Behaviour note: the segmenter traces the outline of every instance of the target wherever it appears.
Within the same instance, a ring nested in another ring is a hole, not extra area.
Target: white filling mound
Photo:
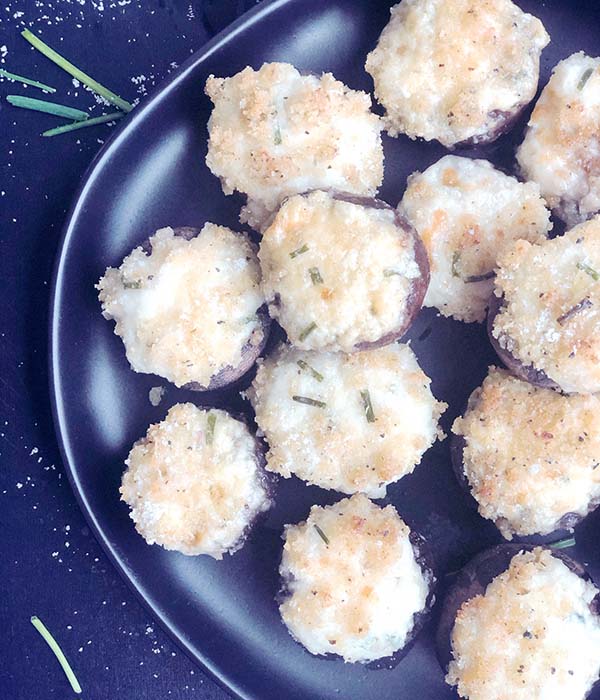
[[[381,119],[371,112],[371,97],[363,92],[351,90],[327,72],[321,76],[302,75],[291,65],[284,63],[266,63],[257,72],[249,67],[229,78],[209,77],[205,91],[215,105],[208,124],[209,136],[207,163],[212,172],[220,178],[225,194],[238,190],[248,196],[249,206],[243,216],[255,227],[262,225],[269,212],[274,211],[285,196],[317,188],[331,188],[363,195],[374,195],[383,180],[383,153],[380,136]]]
[[[561,237],[549,240],[540,245],[532,245],[526,241],[518,241],[510,251],[501,257],[496,280],[496,295],[505,297],[506,305],[495,319],[493,333],[503,347],[507,349],[524,364],[542,370],[567,393],[594,393],[600,391],[600,215],[594,219],[576,227]]]
[[[453,432],[465,438],[464,469],[472,494],[478,502],[480,514],[496,523],[505,538],[510,539],[515,535],[548,534],[558,528],[561,517],[570,512],[584,516],[600,501],[600,397],[591,395],[581,396],[564,396],[552,390],[537,388],[512,376],[507,371],[491,368],[482,386],[472,393],[465,416],[454,421]]]
[[[583,700],[600,673],[600,620],[588,607],[599,590],[571,571],[547,550],[537,548],[531,552],[521,552],[512,559],[509,569],[498,577],[488,586],[484,595],[473,598],[461,606],[452,634],[453,659],[446,679],[449,684],[458,686],[459,696],[472,700]]]
[[[404,0],[392,8],[390,21],[381,34],[378,45],[367,57],[366,70],[373,76],[376,97],[386,110],[386,128],[393,137],[403,132],[412,138],[436,139],[448,147],[469,139],[484,140],[501,126],[504,115],[514,113],[533,99],[538,85],[540,53],[550,39],[539,19],[523,12],[509,0]]]
[[[313,654],[337,654],[348,662],[367,662],[391,655],[405,645],[414,626],[414,615],[424,609],[430,584],[416,560],[409,538],[410,531],[392,506],[381,508],[360,494],[325,508],[313,506],[307,521],[298,525],[286,525],[285,542],[280,573],[291,594],[280,606],[281,615],[292,636]]]
[[[206,411],[186,402],[172,406],[164,421],[150,426],[145,438],[134,445],[128,457],[120,491],[122,499],[132,508],[130,515],[138,531],[149,544],[155,544],[190,555],[207,554],[220,560],[225,552],[234,553],[242,544],[246,531],[259,513],[268,509],[271,504],[258,466],[255,440],[244,424],[223,411],[215,409]]]
[[[551,207],[572,227],[600,211],[600,58],[592,58],[583,53],[579,52],[560,62],[556,67],[533,112],[524,141],[516,155],[524,176],[539,183],[542,193]]]
[[[296,195],[285,202],[265,232],[260,247],[259,256],[263,274],[263,290],[269,304],[271,314],[285,329],[291,342],[301,348],[352,351],[358,343],[377,340],[401,327],[405,321],[407,303],[415,281],[421,274],[415,258],[414,242],[411,235],[397,226],[394,210],[377,209],[334,199],[331,193],[316,191],[304,196]]]
[[[97,287],[105,318],[116,320],[115,333],[122,338],[130,364],[135,371],[161,375],[179,386],[195,381],[206,388],[212,378],[225,368],[237,368],[242,360],[242,349],[248,345],[259,345],[263,339],[263,331],[256,311],[265,303],[260,287],[260,269],[255,252],[247,238],[226,228],[207,223],[197,237],[189,241],[175,235],[172,228],[159,229],[150,239],[152,253],[148,256],[140,246],[126,257],[118,269],[108,268]]]
[[[442,433],[438,426],[438,419],[447,406],[435,400],[430,390],[430,381],[420,368],[411,349],[405,345],[393,344],[383,348],[347,355],[339,353],[308,353],[284,347],[261,363],[249,395],[256,413],[256,419],[270,446],[267,458],[267,468],[287,478],[294,474],[307,482],[346,493],[364,492],[373,497],[385,496],[386,485],[413,471],[424,453]]]
[[[422,173],[416,173],[411,176],[399,209],[413,225],[423,240],[429,256],[431,279],[424,304],[438,308],[442,314],[467,322],[483,321],[494,286],[493,277],[498,256],[518,238],[541,243],[552,226],[547,209],[536,184],[519,182],[495,169],[490,162],[448,155],[442,158]]]

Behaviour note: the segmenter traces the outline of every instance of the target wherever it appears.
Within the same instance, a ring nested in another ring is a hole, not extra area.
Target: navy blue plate
[[[280,621],[275,601],[283,524],[305,518],[312,503],[331,503],[339,497],[293,479],[279,482],[276,506],[241,551],[219,563],[204,557],[190,558],[146,545],[136,533],[118,494],[123,462],[132,443],[176,401],[200,401],[199,395],[169,387],[160,407],[149,404],[148,389],[165,381],[130,371],[119,339],[113,335],[113,324],[102,319],[94,285],[107,266],[119,264],[124,255],[160,226],[199,226],[208,220],[236,228],[240,199],[222,195],[219,183],[204,165],[210,105],[202,90],[208,74],[231,75],[246,66],[274,60],[290,61],[305,71],[330,71],[353,88],[372,89],[362,64],[388,18],[389,2],[367,0],[278,0],[261,5],[212,41],[196,55],[147,103],[136,110],[101,152],[86,176],[68,220],[55,271],[51,326],[51,364],[55,419],[66,468],[84,513],[107,554],[154,616],[183,648],[238,697],[265,700],[309,700],[337,698],[363,700],[442,700],[456,696],[446,685],[434,655],[432,625],[426,628],[406,658],[394,669],[376,670],[313,657],[293,642]],[[415,473],[389,489],[389,497],[409,523],[430,540],[443,589],[445,572],[457,568],[481,548],[501,541],[497,531],[468,506],[453,476],[447,441],[431,449]],[[494,358],[483,327],[453,322],[424,310],[408,335],[424,369],[433,379],[434,394],[451,405],[443,421],[446,431]],[[540,16],[554,40],[541,59],[543,84],[556,61],[579,49],[600,54],[596,1],[520,0],[521,7]],[[439,145],[384,138],[386,175],[381,197],[396,206],[410,172],[427,167],[445,152]],[[600,554],[595,543],[600,521],[596,513],[578,528],[578,556],[600,573]],[[511,169],[515,144],[521,140],[525,116],[513,132],[491,147],[470,151]],[[202,397],[203,403],[248,410],[237,394]]]

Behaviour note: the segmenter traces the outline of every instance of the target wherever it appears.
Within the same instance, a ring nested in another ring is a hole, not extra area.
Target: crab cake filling
[[[465,416],[455,420],[452,431],[464,438],[463,467],[471,492],[478,503],[480,514],[495,523],[505,538],[549,533],[561,528],[561,520],[567,513],[583,517],[600,502],[600,396],[564,396],[552,390],[535,387],[514,377],[505,371],[492,367],[482,386],[472,393]]]
[[[415,283],[423,277],[417,260],[414,235],[410,229],[401,227],[392,208],[377,208],[338,199],[328,192],[315,191],[305,195],[298,195],[286,200],[265,232],[260,247],[259,256],[263,274],[263,290],[272,316],[282,325],[293,344],[304,349],[324,349],[351,352],[361,343],[377,341],[403,327],[406,323]]]
[[[309,483],[350,494],[362,491],[373,497],[384,497],[387,485],[412,472],[426,450],[443,434],[438,426],[439,417],[447,406],[434,398],[430,389],[430,380],[421,370],[411,349],[405,345],[393,344],[386,347],[354,354],[303,352],[286,346],[261,363],[249,394],[260,430],[268,441],[267,469],[288,478],[293,474]]]
[[[449,155],[444,157],[422,173],[415,173],[409,179],[407,189],[398,209],[414,226],[423,241],[428,253],[431,278],[424,304],[439,309],[443,315],[467,322],[483,322],[494,285],[493,280],[498,256],[519,238],[535,243],[543,241],[552,227],[548,210],[536,184],[519,182],[495,169],[489,162]]]
[[[136,529],[149,544],[155,544],[190,555],[207,554],[217,559],[240,548],[251,525],[259,513],[268,509],[271,504],[264,473],[259,464],[256,441],[244,424],[218,409],[204,410],[188,403],[173,406],[163,421],[150,426],[145,438],[134,445],[126,461],[127,469],[123,475],[120,491],[122,500],[129,505]]]
[[[455,622],[451,639],[453,656],[446,679],[449,684],[457,686],[459,695],[470,700],[530,700],[536,698],[547,700],[584,700],[600,673],[600,618],[591,610],[591,603],[599,591],[594,585],[577,575],[547,550],[537,548],[530,552],[522,552],[513,557],[508,569],[489,584],[484,595],[478,595],[462,605]]]
[[[524,142],[518,150],[517,159],[525,178],[538,182],[549,205],[569,226],[573,226],[589,218],[600,211],[600,58],[592,58],[581,52],[572,55],[557,65],[532,114]]]
[[[306,522],[285,526],[285,542],[280,571],[287,596],[280,606],[281,616],[291,635],[314,655],[336,654],[348,662],[367,662],[392,655],[408,642],[414,626],[414,616],[425,609],[431,582],[417,561],[409,538],[410,530],[392,506],[381,508],[361,494],[324,508],[314,505]]]
[[[207,223],[198,236],[189,240],[175,234],[172,228],[159,229],[150,239],[151,253],[139,247],[126,257],[119,268],[108,268],[97,285],[104,318],[116,320],[115,333],[122,338],[130,365],[134,371],[159,375],[180,386],[195,382],[204,387],[222,370],[239,366],[246,347],[260,345],[264,339],[264,330],[256,311],[265,303],[260,286],[260,269],[254,248],[246,237],[223,227]]]
[[[496,295],[504,298],[504,303],[494,321],[492,333],[500,345],[525,365],[541,370],[567,393],[594,393],[600,391],[600,216],[576,227],[561,237],[535,245],[523,240],[517,242],[511,250],[500,258],[496,282]]]
[[[391,8],[391,18],[381,35],[377,46],[367,57],[366,70],[373,77],[376,97],[386,110],[385,125],[390,135],[406,134],[412,138],[436,139],[449,148],[463,141],[479,142],[491,140],[501,132],[507,121],[533,99],[538,85],[540,53],[550,40],[540,20],[523,12],[509,0],[404,0]]]
[[[208,124],[209,136],[207,164],[213,173],[220,178],[225,195],[236,190],[247,195],[249,204],[241,217],[255,227],[260,227],[286,196],[318,188],[331,188],[363,195],[374,195],[383,180],[383,153],[380,135],[381,119],[370,111],[371,101],[369,94],[349,89],[329,73],[318,76],[301,74],[291,65],[284,63],[266,63],[257,72],[249,66],[229,79],[210,76],[206,84],[206,92],[215,106]]]

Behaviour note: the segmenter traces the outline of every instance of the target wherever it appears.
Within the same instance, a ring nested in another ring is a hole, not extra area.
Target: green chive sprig
[[[548,546],[553,549],[564,549],[572,547],[576,545],[576,541],[574,537],[569,538],[565,539],[549,544]]]
[[[323,279],[318,268],[316,267],[311,267],[310,269],[309,267],[309,272],[313,285],[316,285],[323,284]]]
[[[376,420],[371,400],[369,391],[367,389],[359,391],[362,399],[365,415],[367,422],[372,423]]]
[[[322,382],[324,378],[323,375],[303,360],[297,360],[297,364],[300,368],[302,370],[308,373],[315,379],[319,382]]]
[[[600,274],[596,270],[584,263],[578,262],[576,266],[580,270],[584,272],[594,279],[594,281],[600,281]]]
[[[577,88],[581,92],[594,72],[594,68],[587,68],[582,75],[577,87]]]
[[[34,615],[30,619],[31,623],[48,645],[56,657],[72,688],[75,693],[81,693],[82,689],[69,663],[60,647],[54,638],[44,624],[38,617]]]
[[[308,246],[305,244],[290,253],[289,254],[290,258],[294,259],[294,258],[305,253],[309,250]]]
[[[65,71],[71,75],[89,88],[95,93],[125,112],[129,112],[133,109],[133,105],[95,80],[71,63],[45,43],[44,41],[27,29],[24,29],[21,34],[31,45]]]
[[[40,82],[17,74],[12,73],[4,69],[0,68],[0,76],[8,79],[12,81],[22,83],[39,89],[45,92],[51,93],[55,93],[56,89],[52,87]]]
[[[42,137],[51,137],[84,128],[115,121],[125,116],[121,111],[113,113],[101,115],[97,117],[75,122],[57,127],[47,130],[42,133]]]
[[[320,527],[316,524],[314,524],[314,527],[320,537],[324,542],[325,544],[329,546],[330,542],[327,536]]]
[[[77,121],[83,121],[89,119],[89,114],[84,111],[48,101],[17,95],[7,95],[6,100],[13,106],[45,113],[70,119]]]
[[[302,330],[298,337],[301,342],[305,340],[317,327],[316,323],[314,321]]]
[[[325,408],[327,404],[323,401],[307,397],[295,395],[291,399],[296,402],[301,404],[308,405],[319,408]]]
[[[210,412],[207,418],[206,444],[211,445],[214,440],[214,434],[217,417],[214,413]]]

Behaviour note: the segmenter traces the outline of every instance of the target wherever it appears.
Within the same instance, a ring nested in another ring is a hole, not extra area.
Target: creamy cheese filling
[[[493,334],[501,344],[524,364],[542,370],[567,393],[594,393],[600,391],[600,216],[576,227],[561,237],[536,245],[521,240],[507,253],[500,257],[496,283],[496,294],[504,297],[505,305],[494,321]]]
[[[421,275],[415,256],[414,242],[411,236],[397,225],[394,211],[390,209],[377,209],[336,199],[328,192],[316,191],[304,196],[294,196],[285,202],[264,234],[260,247],[259,256],[263,274],[263,288],[272,315],[285,329],[291,342],[301,348],[352,351],[358,343],[377,340],[401,327],[406,319],[406,308],[414,283]]]
[[[189,241],[175,234],[172,228],[159,229],[149,240],[153,251],[148,255],[140,246],[127,256],[119,268],[108,268],[97,287],[105,318],[116,320],[115,333],[122,338],[130,364],[135,371],[156,374],[168,379],[178,386],[195,381],[206,388],[212,378],[225,368],[235,368],[241,363],[244,346],[261,344],[264,332],[256,312],[265,302],[260,287],[260,269],[255,251],[247,238],[226,228],[207,223],[198,236]]]
[[[307,520],[297,525],[287,525],[280,574],[291,595],[280,606],[281,617],[294,638],[314,654],[337,654],[348,662],[366,662],[391,655],[405,645],[413,628],[415,614],[424,609],[430,585],[416,559],[409,537],[409,529],[392,506],[381,508],[360,494],[325,508],[313,506]]]
[[[571,226],[585,220],[600,210],[600,58],[592,58],[583,53],[579,52],[560,62],[555,68],[548,84],[544,89],[531,117],[525,139],[517,153],[518,162],[525,177],[539,183],[543,195],[554,210]]]
[[[404,0],[391,8],[391,19],[381,34],[377,47],[367,56],[366,69],[373,77],[376,97],[386,110],[386,128],[393,137],[403,132],[412,138],[436,139],[448,147],[469,139],[485,138],[502,124],[507,114],[513,113],[533,99],[538,85],[540,53],[550,40],[540,20],[523,12],[509,0]]]
[[[489,162],[449,155],[442,158],[422,173],[415,173],[409,179],[407,188],[398,210],[407,217],[422,238],[429,255],[431,278],[424,304],[438,308],[442,314],[467,322],[483,322],[494,285],[493,278],[498,256],[518,238],[540,243],[552,227],[547,209],[536,184],[519,182],[495,169]]]
[[[460,697],[476,700],[583,700],[600,673],[600,619],[590,610],[590,603],[599,592],[597,588],[568,569],[566,565],[546,550],[537,548],[531,552],[518,553],[512,560],[509,569],[495,579],[487,588],[484,595],[477,596],[461,606],[452,634],[453,658],[446,679],[449,684],[456,685]]]
[[[425,451],[443,434],[438,426],[439,417],[448,406],[435,400],[430,389],[430,380],[421,370],[411,349],[405,345],[393,344],[383,348],[352,354],[303,352],[286,346],[261,363],[249,394],[259,427],[269,443],[266,468],[287,478],[294,474],[307,482],[346,493],[364,492],[373,497],[385,496],[386,485],[413,471]]]
[[[268,509],[271,503],[257,460],[255,440],[244,423],[217,409],[203,410],[187,402],[173,406],[163,421],[150,426],[145,438],[134,445],[128,457],[120,491],[121,497],[131,508],[130,515],[138,531],[149,544],[155,544],[190,555],[207,554],[220,560],[225,552],[232,553],[241,546],[246,531],[259,513]]]
[[[215,105],[208,124],[209,136],[207,163],[212,172],[220,178],[226,195],[237,190],[247,195],[251,203],[244,216],[254,226],[260,226],[269,212],[274,211],[285,196],[317,188],[332,188],[364,195],[374,195],[383,179],[383,153],[380,136],[381,119],[371,112],[371,97],[364,92],[351,90],[329,73],[320,76],[300,74],[293,66],[283,63],[266,63],[257,72],[249,67],[230,78],[209,77],[205,91]]]
[[[492,368],[481,386],[472,393],[465,416],[454,421],[453,432],[464,437],[466,443],[463,453],[464,471],[482,516],[495,522],[505,538],[510,539],[515,535],[547,534],[559,528],[561,518],[570,512],[584,517],[600,500],[600,396],[564,396],[552,390],[537,388],[512,376],[506,371]]]

